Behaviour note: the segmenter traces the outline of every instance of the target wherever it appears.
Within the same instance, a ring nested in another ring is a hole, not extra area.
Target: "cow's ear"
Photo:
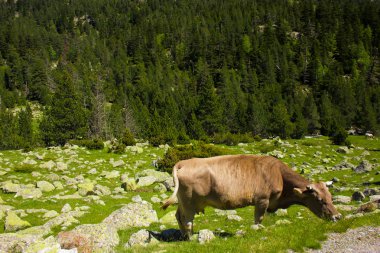
[[[296,196],[301,197],[303,197],[303,191],[299,188],[293,188],[293,192]]]

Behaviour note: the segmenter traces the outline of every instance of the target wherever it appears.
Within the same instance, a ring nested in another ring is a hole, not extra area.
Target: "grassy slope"
[[[163,250],[167,252],[217,252],[280,252],[289,249],[301,251],[305,248],[320,248],[320,242],[325,239],[328,232],[342,232],[349,228],[366,225],[380,225],[380,214],[369,214],[359,218],[342,220],[336,223],[327,222],[317,218],[306,208],[299,206],[293,206],[288,209],[288,216],[284,217],[268,214],[265,218],[263,224],[266,228],[259,231],[253,231],[249,228],[252,224],[254,208],[250,207],[238,209],[238,215],[242,217],[242,221],[229,221],[225,217],[217,216],[212,208],[206,209],[205,215],[197,216],[195,220],[195,231],[208,228],[218,234],[217,238],[209,244],[201,245],[195,242],[166,242],[145,248],[135,248],[130,252],[153,252]],[[346,159],[356,166],[363,158],[357,159],[365,150],[369,150],[369,155],[364,158],[372,163],[380,162],[380,152],[376,151],[380,145],[380,140],[367,140],[362,137],[350,137],[351,144],[364,149],[356,149],[350,154],[340,154],[335,151],[337,147],[331,145],[327,138],[322,137],[317,139],[289,140],[291,146],[277,145],[272,141],[249,144],[242,147],[228,147],[232,153],[253,153],[257,154],[261,151],[274,149],[283,151],[286,155],[282,160],[291,165],[295,165],[299,170],[305,162],[311,166],[305,168],[306,176],[310,169],[322,164],[329,168]],[[57,194],[57,190],[47,194],[41,200],[22,200],[11,194],[0,193],[0,195],[7,204],[14,206],[18,209],[41,208],[59,211],[65,203],[70,203],[72,207],[85,205],[90,207],[89,213],[79,219],[82,224],[89,223],[99,223],[113,211],[129,201],[132,196],[139,194],[143,199],[148,200],[155,194],[150,187],[141,192],[129,192],[124,194],[125,199],[114,199],[108,196],[100,197],[106,205],[100,205],[86,199],[76,200],[51,200],[48,196]],[[149,147],[144,149],[144,153],[138,154],[128,153],[122,156],[99,151],[79,150],[77,159],[82,159],[87,165],[74,162],[69,164],[69,169],[76,168],[69,176],[74,177],[82,173],[86,178],[94,179],[98,176],[85,174],[90,168],[95,168],[100,172],[104,170],[113,170],[108,161],[112,158],[116,160],[121,159],[125,161],[128,166],[121,173],[129,173],[132,177],[137,171],[151,167],[151,161],[155,159],[153,152],[158,157],[163,156],[163,150]],[[353,192],[351,188],[356,187],[362,190],[368,186],[363,186],[362,182],[380,182],[380,175],[375,175],[379,169],[366,174],[356,174],[349,170],[333,172],[329,171],[311,176],[315,180],[329,180],[335,177],[339,178],[338,187],[348,187],[346,191],[337,192],[333,191],[333,195],[345,195],[350,196]],[[25,159],[19,151],[2,151],[0,167],[15,169],[16,165],[9,166],[3,159],[8,158],[14,165]],[[33,169],[45,175],[49,173],[33,166],[27,173],[14,172],[1,177],[1,181],[11,179],[15,174],[21,183],[34,183],[30,173]],[[65,153],[60,154],[40,149],[38,153],[46,153],[44,161],[61,159],[66,162],[70,159]],[[121,242],[117,250],[120,252],[129,251],[122,248],[132,233],[137,231],[141,228],[119,231]],[[38,214],[30,214],[24,218],[34,225],[39,225],[45,222]],[[113,188],[119,186],[120,180],[116,179],[103,179],[97,183]],[[169,211],[175,210],[175,206],[166,211],[159,210],[159,204],[152,204],[160,218]],[[282,225],[274,225],[277,220],[288,219],[292,224]],[[155,231],[159,231],[160,224],[153,224],[147,229]],[[239,229],[247,232],[242,238],[234,235]],[[107,162],[99,165],[95,163],[97,159],[103,159]],[[76,190],[68,188],[66,194],[72,194]],[[0,233],[2,233],[4,221],[0,221]],[[328,158],[331,162],[321,163],[323,158]],[[167,225],[167,228],[178,228],[173,225]],[[294,154],[296,158],[291,158],[289,154]],[[315,155],[316,151],[323,154]],[[377,187],[373,185],[369,187]]]

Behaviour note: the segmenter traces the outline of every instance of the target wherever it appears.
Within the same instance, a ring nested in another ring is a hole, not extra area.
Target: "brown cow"
[[[176,201],[176,195],[178,199],[178,206],[176,217],[181,231],[184,237],[188,238],[193,233],[193,221],[195,213],[204,212],[205,206],[211,206],[220,209],[234,209],[251,205],[255,205],[255,223],[260,224],[266,211],[273,212],[280,208],[286,208],[293,204],[300,204],[307,207],[319,217],[336,221],[342,216],[333,206],[331,194],[324,183],[312,183],[293,171],[289,167],[279,160],[270,156],[242,155],[227,155],[208,158],[195,158],[178,162],[173,169],[173,176],[175,184],[175,189],[171,197],[163,203],[162,208],[165,209]]]

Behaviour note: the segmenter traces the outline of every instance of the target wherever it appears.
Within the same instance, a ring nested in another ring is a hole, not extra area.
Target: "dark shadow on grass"
[[[170,242],[187,241],[182,235],[179,229],[167,229],[167,230],[163,230],[162,232],[153,231],[149,231],[150,235],[156,239],[160,241],[166,242]],[[224,238],[228,238],[233,236],[235,235],[227,232],[214,232],[214,235],[217,237]]]

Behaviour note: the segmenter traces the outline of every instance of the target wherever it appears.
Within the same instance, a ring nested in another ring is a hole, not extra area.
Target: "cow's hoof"
[[[257,231],[255,230],[259,230],[265,228],[263,225],[259,224],[255,224],[251,226],[251,229]]]

